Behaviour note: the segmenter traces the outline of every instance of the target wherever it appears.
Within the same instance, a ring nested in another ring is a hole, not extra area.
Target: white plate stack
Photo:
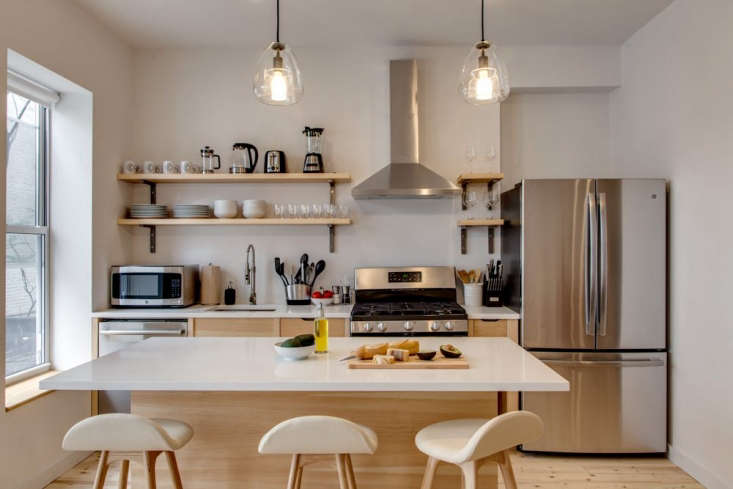
[[[128,207],[129,217],[137,219],[168,218],[168,209],[166,205],[148,204],[133,204]]]
[[[210,218],[210,209],[208,205],[190,204],[176,204],[173,208],[172,217],[177,218]]]

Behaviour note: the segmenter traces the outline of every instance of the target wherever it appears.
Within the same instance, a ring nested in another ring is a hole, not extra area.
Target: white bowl
[[[320,304],[324,306],[325,308],[325,306],[333,304],[334,300],[333,297],[329,298],[315,298],[311,297],[311,302],[316,306]]]
[[[273,345],[276,352],[283,358],[290,360],[301,360],[306,358],[315,352],[315,345],[296,347],[284,347],[280,346],[282,342],[278,342]]]
[[[238,203],[234,200],[216,200],[214,203],[214,215],[218,218],[232,218],[236,217],[238,209]]]
[[[244,200],[242,203],[242,213],[245,218],[261,218],[265,217],[267,210],[267,202],[263,200]]]

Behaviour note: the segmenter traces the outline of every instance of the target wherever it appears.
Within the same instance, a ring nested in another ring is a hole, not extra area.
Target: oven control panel
[[[388,272],[388,283],[417,283],[422,282],[422,272],[418,271],[397,271],[393,272]]]

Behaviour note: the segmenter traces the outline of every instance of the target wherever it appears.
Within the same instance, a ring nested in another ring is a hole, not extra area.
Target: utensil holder
[[[286,301],[288,305],[307,305],[311,303],[311,287],[305,284],[294,284],[286,286]]]
[[[464,296],[465,306],[469,307],[476,306],[481,306],[482,302],[482,298],[483,284],[479,283],[464,283],[463,287],[464,289]]]
[[[483,304],[488,307],[498,307],[503,306],[503,302],[502,298],[503,294],[503,284],[501,279],[493,279],[489,281],[484,281],[483,296]]]

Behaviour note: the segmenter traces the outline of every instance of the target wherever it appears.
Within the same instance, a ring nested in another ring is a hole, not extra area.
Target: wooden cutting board
[[[348,367],[351,369],[394,369],[398,370],[403,369],[468,369],[470,364],[463,358],[450,359],[443,357],[438,354],[433,360],[421,360],[416,356],[410,356],[409,362],[395,362],[391,364],[377,364],[372,360],[358,360],[356,359],[349,361]]]

